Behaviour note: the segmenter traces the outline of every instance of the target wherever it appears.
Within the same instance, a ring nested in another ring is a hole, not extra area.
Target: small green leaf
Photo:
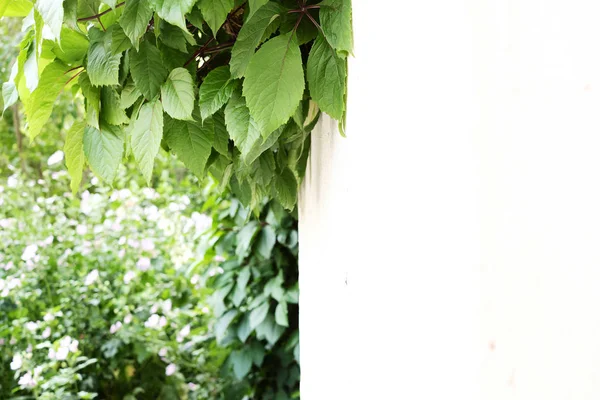
[[[328,41],[343,57],[353,53],[353,48],[352,14],[351,5],[351,0],[324,0],[320,5],[320,21],[324,34]]]
[[[93,172],[99,177],[108,183],[112,183],[116,175],[117,170],[122,160],[124,148],[124,143],[119,128],[108,125],[101,125],[101,130],[88,126],[84,129],[83,142],[84,153],[89,164]]]
[[[269,259],[271,257],[271,253],[276,241],[276,236],[275,232],[271,226],[265,226],[261,231],[258,237],[257,242],[257,250],[260,255],[262,255],[265,259]]]
[[[249,318],[249,324],[251,329],[255,329],[258,326],[264,321],[267,316],[269,309],[269,302],[267,301],[251,311]]]
[[[74,195],[77,192],[82,180],[83,169],[85,161],[83,146],[83,138],[85,126],[85,122],[77,120],[67,132],[63,149],[65,156],[66,167],[71,178],[70,187]]]
[[[179,27],[184,30],[186,30],[185,15],[190,12],[196,1],[194,0],[150,0],[151,3],[157,14],[163,19],[171,24]]]
[[[275,196],[282,206],[291,211],[294,207],[296,203],[297,199],[297,186],[298,186],[296,178],[293,173],[289,168],[285,168],[282,173],[283,174],[277,176],[275,180]]]
[[[119,85],[119,70],[120,62],[122,54],[113,54],[111,49],[112,37],[110,33],[103,32],[96,28],[92,28],[89,33],[91,43],[88,50],[87,63],[87,71],[91,84],[95,86],[110,85]]]
[[[165,122],[165,139],[167,143],[172,150],[194,174],[200,178],[204,178],[204,172],[206,164],[211,153],[214,136],[213,120],[209,119],[201,123],[197,121],[184,121],[168,118]]]
[[[122,14],[120,18],[119,22],[125,33],[129,38],[134,47],[138,50],[140,39],[146,31],[149,22],[152,17],[153,12],[148,3],[148,0],[127,0]]]
[[[277,18],[284,10],[280,4],[274,2],[270,2],[258,10],[258,12],[246,21],[242,27],[232,49],[230,66],[232,77],[240,78],[244,75],[247,67],[256,49],[272,21]]]
[[[250,327],[249,319],[249,315],[247,313],[242,319],[240,323],[237,328],[237,335],[239,339],[242,343],[245,343],[250,334],[251,334],[252,330]]]
[[[229,134],[226,127],[224,119],[224,114],[221,110],[213,115],[215,138],[213,145],[214,149],[224,156],[230,159],[229,148]]]
[[[134,83],[131,79],[128,79],[121,93],[121,97],[120,104],[123,109],[126,109],[132,106],[138,99],[142,95],[140,91],[139,91]]]
[[[280,325],[285,327],[289,327],[288,316],[288,309],[287,304],[285,301],[281,301],[276,308],[275,313],[275,319],[276,323]]]
[[[304,88],[304,75],[300,50],[292,32],[274,38],[265,43],[258,52],[254,54],[248,66],[243,86],[243,94],[247,101],[247,105],[251,115],[259,126],[262,136],[266,137],[276,129],[285,123],[294,113],[303,96]]]
[[[101,88],[101,102],[102,106],[101,111],[101,116],[104,121],[111,125],[121,125],[129,122],[129,119],[120,104],[120,98],[114,87],[110,86],[106,86]]]
[[[231,77],[228,66],[222,66],[211,71],[206,77],[199,90],[199,104],[201,116],[203,120],[209,117],[219,110],[222,106],[226,104],[237,87],[238,81],[230,79]]]
[[[173,118],[184,120],[191,119],[195,102],[194,85],[193,80],[189,72],[183,68],[177,68],[172,70],[167,79],[161,88],[161,96],[165,112]]]
[[[228,328],[233,320],[235,319],[238,314],[238,310],[230,310],[223,315],[215,322],[214,329],[215,337],[218,343],[222,341],[225,337]]]
[[[43,71],[36,89],[31,94],[30,98],[24,103],[28,124],[27,136],[32,140],[40,133],[46,124],[52,112],[53,107],[59,95],[70,77],[67,73],[68,67],[60,61],[54,61],[46,67]]]
[[[206,21],[215,36],[220,27],[222,26],[226,19],[228,14],[234,7],[234,0],[200,0],[199,4],[202,15]]]
[[[266,339],[269,343],[269,344],[273,345],[277,342],[284,332],[285,328],[275,323],[272,315],[267,315],[263,322],[256,328],[256,334],[259,339]]]
[[[132,151],[135,158],[142,173],[148,184],[150,183],[155,158],[158,153],[163,135],[163,108],[161,102],[156,99],[151,102],[144,104],[140,110],[138,117],[133,123],[131,127],[131,141]]]
[[[236,254],[241,261],[249,254],[252,243],[257,234],[259,230],[259,226],[257,221],[251,221],[243,227],[239,232],[237,236]]]
[[[319,35],[314,43],[309,55],[307,65],[307,78],[310,91],[312,98],[318,105],[321,110],[327,113],[332,117],[338,120],[342,119],[344,113],[345,103],[346,77],[346,59],[340,58],[332,47],[331,48],[323,36]]]
[[[233,365],[233,370],[235,375],[238,380],[241,380],[249,373],[252,366],[252,357],[250,352],[246,349],[240,349],[232,352],[230,356],[231,358],[231,362]]]
[[[159,94],[161,86],[166,80],[168,73],[167,69],[163,65],[159,50],[147,40],[143,40],[139,47],[139,51],[133,51],[130,53],[131,67],[131,75],[136,85],[148,101],[151,100]]]
[[[225,109],[225,122],[230,135],[236,146],[240,151],[244,160],[248,164],[247,158],[255,143],[261,141],[260,131],[250,114],[244,99],[239,91],[235,91]]]
[[[56,38],[58,42],[60,42],[61,30],[64,15],[63,0],[35,0],[35,8],[41,16],[44,22],[49,28],[52,33]]]

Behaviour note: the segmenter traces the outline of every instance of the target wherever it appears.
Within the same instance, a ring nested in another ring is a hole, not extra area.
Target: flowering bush
[[[126,182],[121,176],[120,191],[100,186],[93,178],[80,198],[69,194],[67,175],[56,168],[47,172],[38,180],[23,179],[17,172],[0,182],[0,366],[0,398],[8,398],[75,399],[218,399],[227,395],[219,369],[228,355],[228,349],[215,346],[211,330],[212,312],[206,300],[212,289],[206,287],[206,278],[222,271],[212,243],[212,216],[199,212],[201,196],[206,197],[202,190],[196,190],[197,199],[176,192],[166,179],[155,189],[138,187],[137,182]],[[183,190],[197,182],[184,182],[177,184]],[[212,203],[227,208],[227,201]],[[53,163],[61,155],[53,155]]]

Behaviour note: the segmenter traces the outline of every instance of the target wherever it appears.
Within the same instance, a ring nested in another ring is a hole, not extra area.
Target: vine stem
[[[83,70],[79,71],[75,74],[65,83],[65,87],[72,81],[81,74],[84,70],[82,69]]]
[[[64,75],[65,75],[70,72],[74,71],[80,68],[84,68],[83,67],[82,65],[78,66],[77,66],[70,69],[65,72]]]
[[[117,8],[121,7],[121,6],[125,5],[125,2],[120,2],[122,3],[117,4],[114,9],[109,9],[95,15],[94,15],[87,17],[77,19],[78,22],[88,21],[91,20],[98,19],[102,16],[112,11]]]

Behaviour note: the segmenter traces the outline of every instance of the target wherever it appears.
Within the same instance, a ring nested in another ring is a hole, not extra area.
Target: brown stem
[[[75,74],[66,82],[64,86],[66,87],[68,84],[81,74],[84,70],[82,69],[83,70],[79,71]]]
[[[80,22],[92,20],[97,19],[99,20],[100,17],[114,10],[114,9],[109,9],[97,14],[87,17],[77,19],[78,22]],[[120,7],[126,4],[124,3],[126,2],[121,2],[115,6],[115,9]]]
[[[70,69],[65,72],[64,75],[68,73],[83,67],[82,65],[78,66],[77,66]]]

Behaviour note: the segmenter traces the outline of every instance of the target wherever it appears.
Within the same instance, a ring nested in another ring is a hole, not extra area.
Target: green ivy
[[[123,161],[132,156],[145,180],[150,181],[155,157],[162,148],[177,155],[201,180],[209,173],[225,187],[229,186],[244,204],[258,211],[264,199],[275,199],[288,210],[295,208],[299,183],[303,176],[310,143],[309,136],[321,110],[339,121],[342,129],[346,111],[347,57],[352,51],[351,5],[349,0],[259,0],[111,0],[0,0],[0,16],[23,16],[23,36],[13,74],[3,85],[4,109],[21,99],[28,123],[27,134],[32,141],[44,131],[57,98],[64,89],[80,94],[85,102],[85,123],[74,124],[65,149],[73,190],[77,190],[86,161],[98,177],[110,183]]]

